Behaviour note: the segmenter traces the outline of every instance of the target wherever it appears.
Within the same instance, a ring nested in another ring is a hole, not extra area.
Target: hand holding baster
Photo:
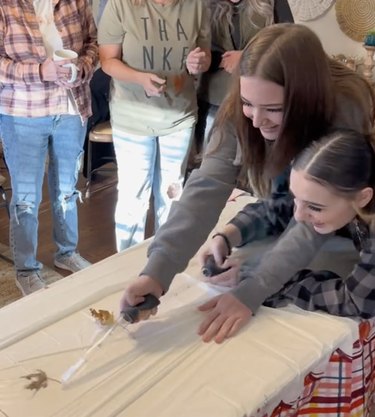
[[[95,342],[92,346],[87,349],[78,361],[66,370],[63,374],[61,379],[63,384],[67,384],[71,379],[88,361],[91,355],[95,352],[97,348],[101,346],[104,342],[113,332],[120,323],[124,320],[129,324],[137,322],[141,313],[144,311],[148,311],[154,309],[160,302],[158,298],[151,294],[145,295],[145,300],[139,304],[135,306],[130,306],[121,311],[120,315],[115,322],[105,333],[102,337]]]

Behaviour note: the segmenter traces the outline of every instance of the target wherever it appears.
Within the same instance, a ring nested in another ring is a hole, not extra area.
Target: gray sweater
[[[228,126],[222,143],[217,147],[218,135],[213,134],[208,150],[200,169],[193,171],[184,189],[181,199],[173,204],[167,223],[160,228],[148,250],[149,260],[142,273],[158,279],[166,292],[175,274],[185,269],[188,263],[205,240],[214,226],[230,195],[236,184],[240,168],[238,161],[240,153],[234,129]],[[242,235],[241,245],[273,235],[280,235],[290,222],[293,212],[293,200],[289,192],[289,170],[274,180],[271,198],[262,200],[245,208],[231,222],[241,230],[247,230]],[[304,224],[296,224],[295,227],[302,244],[306,246],[305,257],[300,257],[301,262],[294,263],[294,268],[289,267],[286,273],[290,276],[306,265],[317,249],[325,241],[319,235],[312,233]],[[246,294],[238,298],[246,304]]]
[[[201,167],[193,171],[186,184],[181,199],[173,204],[168,220],[158,231],[148,250],[149,260],[142,273],[158,280],[166,293],[176,273],[184,270],[190,260],[204,242],[216,223],[235,185],[240,171],[241,153],[234,128],[228,124],[224,132],[222,142],[218,146],[218,136],[214,131]],[[243,280],[232,292],[237,298],[255,312],[267,297],[271,295],[280,288],[279,282],[285,282],[307,266],[330,235],[320,235],[304,223],[295,223],[293,219],[293,200],[289,191],[289,176],[287,171],[273,181],[271,197],[250,205],[240,212],[231,222],[241,230],[242,238],[241,245],[273,235],[280,235],[292,221],[287,234],[271,253],[265,257],[256,271],[256,279]],[[344,97],[339,97],[334,126],[341,128],[351,128],[362,132],[367,128],[367,122],[357,108]]]

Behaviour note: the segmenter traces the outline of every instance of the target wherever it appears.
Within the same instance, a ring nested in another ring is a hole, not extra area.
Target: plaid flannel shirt
[[[33,5],[32,0],[1,0],[0,11],[0,113],[13,116],[30,117],[41,117],[66,113],[68,96],[65,89],[52,82],[43,82],[40,77],[40,66],[47,58],[46,52]],[[89,82],[95,69],[98,59],[98,51],[96,29],[91,9],[87,0],[54,0],[54,16],[57,29],[61,35],[64,48],[76,51],[79,56],[77,65],[80,69],[81,85],[70,88],[82,119],[88,118],[91,114],[91,104]]]
[[[289,166],[283,173],[278,176],[272,181],[270,198],[264,199],[260,199],[257,202],[246,205],[229,223],[234,225],[240,230],[242,239],[241,246],[252,241],[262,239],[271,236],[278,236],[284,231],[293,217],[294,201],[293,197],[289,190],[289,178],[291,169]]]
[[[237,288],[230,291],[255,313],[261,304],[273,307],[283,306],[291,302],[306,310],[322,310],[334,315],[366,318],[375,317],[375,235],[371,234],[369,227],[361,221],[355,220],[338,233],[350,237],[360,253],[360,261],[349,276],[344,278],[331,271],[313,271],[301,268],[309,264],[329,235],[320,235],[307,225],[299,223],[291,227],[279,241],[277,246],[266,255],[259,266],[254,270],[252,266],[242,265],[240,272],[241,282]],[[289,191],[289,168],[272,182],[271,198],[247,205],[230,221],[241,231],[242,240],[241,245],[273,235],[278,236],[286,229],[293,216],[294,199]]]
[[[290,301],[307,311],[322,310],[334,315],[345,316],[354,316],[366,319],[375,316],[375,236],[368,225],[359,220],[355,220],[347,226],[355,246],[360,252],[360,259],[348,277],[343,278],[331,271],[313,271],[306,269],[300,271],[289,280],[281,290],[266,300],[265,305],[274,307],[284,305]]]

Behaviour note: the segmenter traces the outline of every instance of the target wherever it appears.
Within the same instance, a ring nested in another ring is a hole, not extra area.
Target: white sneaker
[[[22,272],[18,272],[15,281],[16,285],[20,290],[24,296],[28,295],[36,291],[41,289],[46,288],[46,284],[41,277],[39,271],[24,271]]]
[[[70,255],[62,256],[54,260],[54,265],[59,268],[73,272],[77,272],[81,270],[86,268],[91,265],[91,263],[84,259],[79,253],[75,252]]]

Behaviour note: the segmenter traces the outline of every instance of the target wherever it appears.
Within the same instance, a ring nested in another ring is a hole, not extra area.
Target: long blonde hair
[[[136,6],[142,6],[146,4],[146,3],[151,0],[130,0],[133,5]],[[173,4],[175,4],[179,2],[184,0],[169,0],[168,3]]]
[[[249,22],[255,25],[257,24],[253,20],[254,15],[257,14],[265,18],[265,24],[268,25],[272,24],[274,20],[274,0],[242,0],[238,5],[240,13],[246,13],[249,19]],[[213,31],[218,30],[223,26],[229,25],[232,26],[232,10],[233,4],[228,0],[205,0],[209,5],[211,12],[211,23]]]
[[[243,155],[243,175],[247,174],[254,190],[261,196],[268,196],[270,180],[285,169],[296,155],[314,140],[322,136],[333,122],[337,113],[337,105],[338,96],[347,97],[362,116],[362,133],[369,133],[374,126],[375,114],[375,97],[371,87],[364,78],[348,69],[343,65],[328,58],[317,35],[304,25],[284,23],[263,28],[250,40],[244,50],[230,90],[218,112],[214,126],[216,131],[224,131],[220,128],[230,120],[236,128]],[[243,113],[239,81],[241,77],[256,76],[284,87],[283,119],[279,136],[271,146],[267,146],[262,134]]]

